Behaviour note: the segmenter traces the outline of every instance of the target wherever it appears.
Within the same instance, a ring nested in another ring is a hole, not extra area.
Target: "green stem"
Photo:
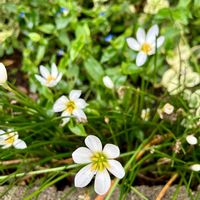
[[[53,172],[64,171],[64,170],[76,168],[76,167],[80,165],[74,164],[69,166],[64,166],[53,168],[40,170],[27,172],[28,173],[21,173],[8,175],[2,176],[0,176],[0,180],[1,180],[12,177],[21,177],[27,175],[35,175],[47,173]]]

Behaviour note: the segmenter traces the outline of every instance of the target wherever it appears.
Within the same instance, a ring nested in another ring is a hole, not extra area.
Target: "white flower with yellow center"
[[[111,179],[109,174],[108,171],[114,175],[116,177],[120,179],[124,177],[125,173],[125,171],[121,164],[117,161],[113,159],[119,157],[120,153],[120,152],[119,148],[115,145],[111,144],[106,144],[102,149],[102,144],[98,137],[92,135],[90,135],[85,138],[85,143],[87,147],[80,147],[77,149],[72,153],[72,157],[75,163],[82,164],[88,164],[84,167],[76,174],[74,182],[75,182],[75,186],[78,187],[82,188],[88,185],[91,181],[94,176],[95,176],[95,180],[94,187],[96,193],[100,195],[107,193],[111,185]]]
[[[27,146],[25,142],[22,140],[17,138],[19,137],[17,132],[9,132],[13,130],[9,130],[8,129],[9,133],[4,132],[6,131],[0,130],[0,144],[2,147],[0,148],[4,149],[8,148],[12,146],[13,146],[17,149],[25,149]]]
[[[136,58],[136,64],[137,66],[141,66],[146,62],[147,58],[148,55],[152,55],[155,54],[156,50],[156,48],[158,48],[163,44],[164,40],[164,36],[162,36],[158,37],[159,33],[159,30],[158,25],[154,25],[148,30],[147,35],[142,27],[137,30],[136,36],[137,40],[133,39],[135,38],[130,37],[126,39],[127,42],[129,47],[134,50],[139,52]]]
[[[0,85],[4,84],[7,80],[7,71],[3,63],[0,63]]]
[[[63,125],[65,125],[69,121],[71,116],[73,116],[80,122],[86,122],[87,120],[87,118],[83,110],[87,105],[87,104],[84,99],[80,98],[79,98],[81,94],[81,90],[72,90],[69,95],[69,100],[66,96],[62,96],[58,99],[56,101],[53,106],[54,113],[55,112],[62,112],[63,121]]]
[[[62,77],[62,73],[59,73],[56,65],[53,63],[51,66],[51,71],[50,71],[45,67],[41,65],[40,65],[39,69],[41,76],[39,75],[35,75],[35,77],[41,84],[46,86],[49,87],[53,87],[60,81]]]

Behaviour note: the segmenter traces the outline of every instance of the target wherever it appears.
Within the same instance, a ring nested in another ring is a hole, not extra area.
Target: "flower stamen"
[[[92,165],[92,171],[103,171],[104,169],[109,167],[108,160],[108,159],[105,154],[102,153],[102,152],[98,152],[96,153],[91,157]]]
[[[148,43],[144,43],[141,48],[142,51],[147,54],[151,51],[151,47]]]
[[[76,106],[74,101],[68,101],[66,105],[66,109],[68,113],[72,114],[73,110],[77,107]]]

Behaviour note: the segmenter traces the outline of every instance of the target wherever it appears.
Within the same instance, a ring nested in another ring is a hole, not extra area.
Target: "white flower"
[[[142,109],[141,116],[141,117],[144,121],[148,121],[150,117],[150,108],[146,108],[148,109]]]
[[[111,185],[111,180],[108,171],[114,175],[116,177],[120,179],[124,177],[125,173],[124,169],[120,163],[114,159],[120,156],[120,152],[119,148],[115,145],[111,144],[106,144],[102,149],[102,144],[98,137],[92,135],[88,135],[85,140],[85,143],[88,148],[84,147],[80,147],[77,149],[72,153],[72,157],[75,163],[82,164],[88,164],[84,167],[76,174],[75,179],[75,186],[78,187],[82,188],[86,186],[91,182],[92,178],[96,175],[95,179],[94,188],[96,193],[100,195],[107,193]]]
[[[22,140],[17,138],[19,137],[17,132],[9,132],[13,130],[8,130],[9,133],[4,132],[6,131],[0,130],[0,144],[2,147],[0,148],[4,149],[8,148],[12,146],[13,146],[17,149],[25,149],[27,146],[25,142]]]
[[[67,123],[70,119],[71,116],[74,116],[79,122],[83,122],[87,121],[87,118],[83,110],[87,105],[87,104],[84,99],[80,98],[79,98],[81,94],[81,90],[72,90],[69,95],[69,100],[66,96],[62,96],[58,99],[56,101],[53,106],[54,113],[55,112],[62,112],[63,121],[63,125]]]
[[[113,89],[114,88],[114,84],[110,77],[108,76],[104,76],[103,78],[103,82],[106,87],[110,89]]]
[[[41,65],[40,65],[39,69],[40,73],[42,76],[38,75],[35,75],[35,77],[41,84],[46,86],[49,87],[53,87],[60,81],[62,77],[62,73],[59,73],[56,65],[53,63],[51,66],[51,72],[45,67]]]
[[[148,55],[152,55],[155,54],[156,50],[156,48],[158,48],[163,44],[164,40],[164,36],[162,36],[158,37],[159,33],[159,30],[158,25],[154,25],[148,30],[147,35],[142,27],[137,30],[136,36],[137,40],[131,37],[127,38],[127,42],[129,47],[134,50],[139,52],[137,56],[136,61],[137,66],[141,66],[146,62],[147,58]]]
[[[190,169],[193,171],[199,172],[200,170],[200,164],[194,164],[190,166]]]
[[[4,84],[7,80],[7,71],[3,63],[0,63],[0,85]]]
[[[198,141],[197,142],[197,138],[193,135],[189,135],[186,137],[186,141],[191,145],[196,145]]]

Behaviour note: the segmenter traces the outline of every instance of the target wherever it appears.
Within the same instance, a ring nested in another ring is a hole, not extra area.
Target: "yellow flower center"
[[[108,159],[106,155],[101,152],[97,152],[91,157],[92,165],[92,171],[103,171],[104,169],[109,167]]]
[[[50,75],[46,78],[47,82],[48,83],[49,83],[54,80],[56,79],[52,76]]]
[[[66,105],[66,111],[71,114],[72,114],[73,110],[77,107],[76,106],[74,101],[68,101]]]
[[[9,135],[7,139],[4,141],[8,144],[13,144],[15,140],[15,135],[11,136]]]
[[[142,51],[147,54],[148,53],[151,51],[151,47],[148,43],[144,43],[141,48]]]

